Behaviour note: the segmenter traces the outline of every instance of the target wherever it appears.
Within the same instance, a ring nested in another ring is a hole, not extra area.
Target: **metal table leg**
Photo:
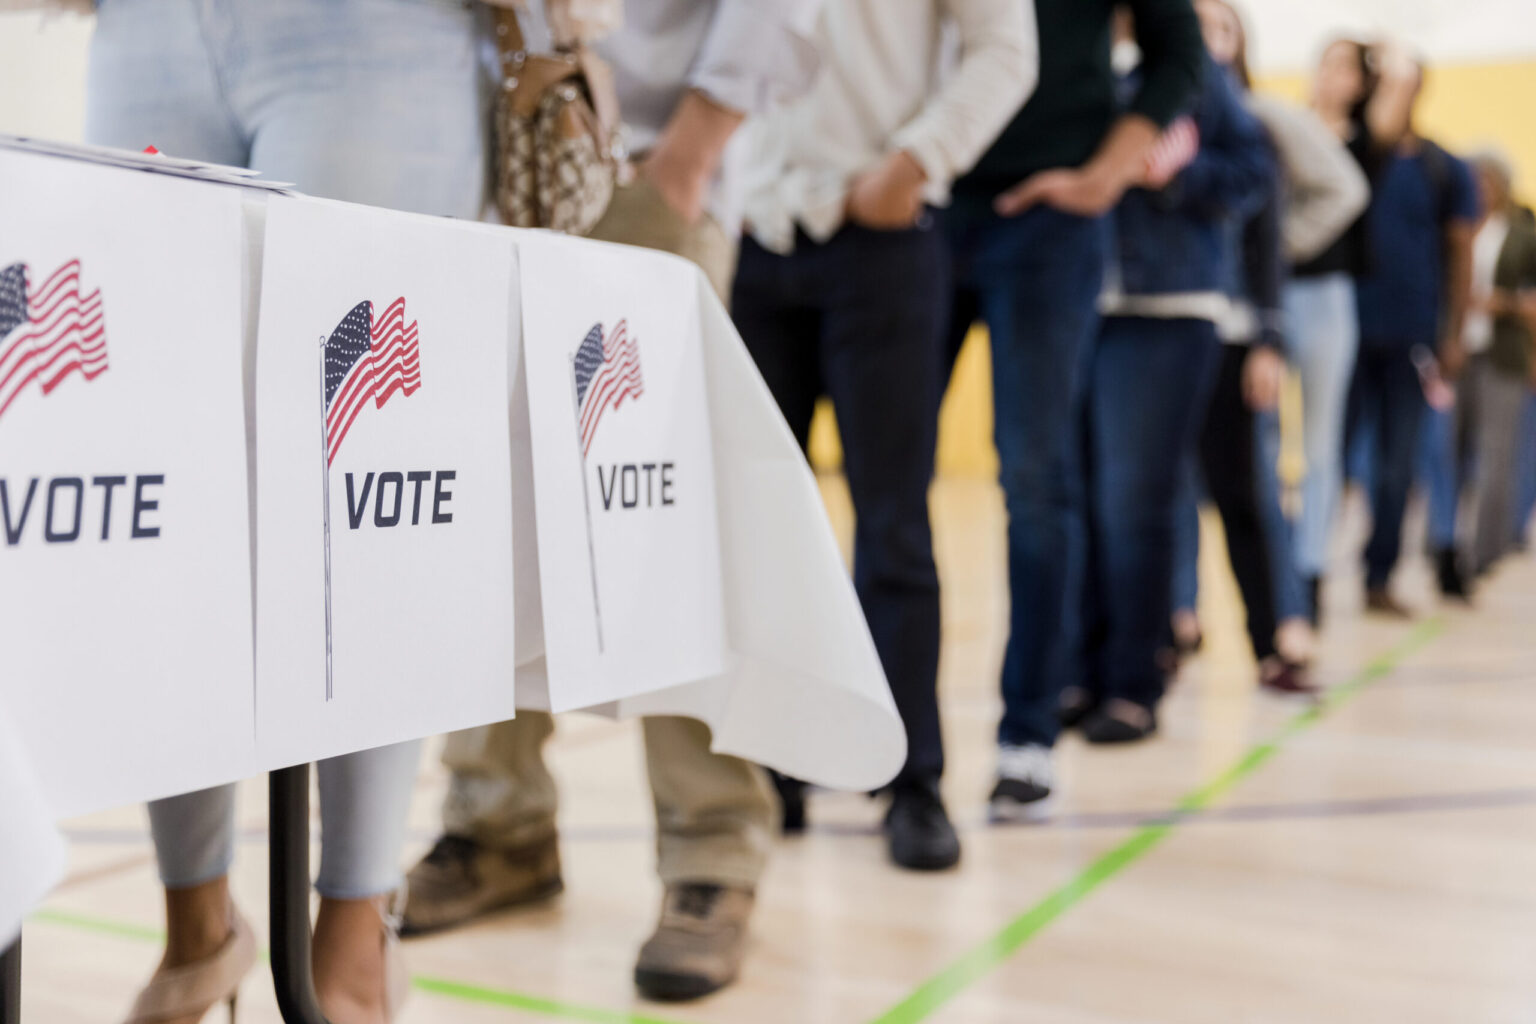
[[[328,1024],[315,996],[311,960],[312,935],[309,912],[309,768],[307,764],[272,772],[269,776],[270,898],[271,963],[277,1002],[285,1024]]]
[[[21,967],[22,945],[20,935],[16,940],[0,954],[0,1024],[20,1024]]]

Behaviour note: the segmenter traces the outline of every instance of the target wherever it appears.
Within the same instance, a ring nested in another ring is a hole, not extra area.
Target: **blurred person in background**
[[[741,150],[731,142],[745,116],[797,95],[813,80],[817,57],[811,34],[820,0],[625,0],[621,27],[597,40],[592,49],[612,67],[620,112],[636,171],[634,180],[620,184],[591,238],[672,252],[697,264],[723,299],[727,297],[736,259]],[[642,720],[646,763],[656,816],[657,869],[664,886],[659,924],[640,950],[634,970],[635,985],[647,997],[672,1001],[699,998],[736,980],[745,953],[756,890],[779,822],[776,801],[765,771],[745,760],[712,752],[710,728],[694,719],[657,715]],[[451,774],[443,809],[443,834],[410,873],[403,925],[410,935],[456,926],[496,910],[549,898],[563,889],[556,819],[558,795],[542,751],[555,725],[549,713],[525,711],[510,721],[450,735],[442,759]],[[534,45],[551,40],[550,25],[561,4],[549,0],[527,6],[525,40]]]
[[[944,759],[937,691],[941,622],[927,498],[933,468],[950,288],[949,253],[938,219],[954,176],[968,170],[1030,94],[1039,71],[1033,2],[1014,0],[831,0],[822,12],[817,38],[824,64],[809,94],[751,125],[746,160],[746,229],[731,302],[734,322],[802,448],[807,445],[816,399],[824,392],[832,397],[856,519],[853,572],[856,587],[908,738],[907,761],[892,784],[885,825],[890,856],[902,868],[936,870],[957,864],[961,848],[939,792]],[[787,832],[804,826],[804,786],[778,776]],[[938,76],[946,30],[958,35],[958,58],[944,82]]]
[[[1321,621],[1321,582],[1326,575],[1332,531],[1342,485],[1346,412],[1359,341],[1356,280],[1372,267],[1371,239],[1362,215],[1339,237],[1308,258],[1298,251],[1285,297],[1291,361],[1301,380],[1303,403],[1303,441],[1306,467],[1301,486],[1302,506],[1295,537],[1296,557],[1314,626]],[[1314,112],[1346,147],[1374,189],[1395,147],[1408,130],[1418,74],[1406,52],[1390,41],[1373,48],[1342,38],[1325,48],[1313,81],[1311,105]]]
[[[1231,310],[1227,294],[1237,259],[1236,229],[1273,197],[1276,168],[1263,128],[1245,109],[1227,74],[1207,58],[1192,113],[1172,126],[1149,161],[1142,185],[1128,191],[1112,214],[1115,247],[1099,305],[1105,317],[1088,362],[1080,470],[1085,482],[1084,519],[1088,558],[1080,620],[1069,630],[1077,649],[1076,673],[1059,700],[1062,725],[1078,727],[1090,744],[1137,742],[1155,732],[1165,678],[1157,653],[1172,610],[1175,525],[1179,508],[1181,468],[1192,455],[1221,356],[1217,328]],[[1265,559],[1263,540],[1254,536],[1251,554]],[[1123,80],[1133,92],[1140,77],[1134,69]],[[1127,35],[1127,65],[1139,58]]]
[[[1474,394],[1468,428],[1473,462],[1471,508],[1476,516],[1471,531],[1469,567],[1475,574],[1487,573],[1509,549],[1518,531],[1516,516],[1519,444],[1525,408],[1536,381],[1536,231],[1513,203],[1513,166],[1502,153],[1489,149],[1470,158],[1480,185],[1484,213],[1473,244],[1472,299],[1464,336],[1469,362],[1462,379]]]
[[[954,262],[954,301],[947,352],[950,365],[974,322],[984,322],[990,334],[996,443],[1008,516],[1009,636],[1000,674],[1005,711],[998,730],[997,778],[990,799],[993,820],[1026,820],[1042,816],[1055,783],[1051,751],[1060,729],[1054,713],[1066,666],[1062,610],[1075,602],[1083,570],[1076,443],[1085,358],[1099,325],[1096,305],[1108,251],[1105,216],[1127,189],[1145,178],[1147,158],[1161,130],[1187,105],[1200,80],[1204,48],[1189,0],[1135,0],[1131,3],[1143,56],[1141,87],[1128,106],[1118,105],[1110,55],[1113,0],[1050,0],[1036,5],[1041,64],[1038,88],[972,170],[957,181],[945,223]]]
[[[1338,237],[1363,211],[1369,199],[1368,183],[1341,143],[1311,111],[1254,95],[1248,66],[1246,30],[1237,11],[1224,0],[1197,0],[1196,7],[1211,57],[1233,77],[1249,107],[1265,127],[1279,159],[1279,172],[1261,209],[1243,226],[1234,314],[1220,325],[1224,353],[1199,443],[1199,462],[1208,490],[1221,514],[1229,559],[1243,598],[1250,641],[1260,668],[1259,685],[1279,693],[1310,693],[1309,668],[1313,643],[1301,581],[1293,562],[1290,527],[1280,505],[1278,404],[1284,373],[1282,287],[1288,275],[1288,258],[1309,257]],[[1196,607],[1199,530],[1193,491],[1185,497],[1178,534],[1173,630],[1177,653],[1189,653],[1200,637]]]
[[[91,45],[85,134],[88,142],[136,150],[152,144],[169,155],[256,169],[315,195],[421,213],[475,219],[485,199],[487,80],[480,61],[485,28],[477,12],[464,6],[418,0],[388,4],[351,0],[319,4],[298,0],[107,0],[100,4]],[[394,941],[392,895],[401,885],[399,865],[420,745],[411,742],[323,761],[318,769],[322,839],[313,952],[314,982],[323,1012],[336,1024],[376,1024],[393,1019],[409,984]],[[235,845],[235,787],[230,785],[155,802],[148,809],[168,911],[163,960],[128,1016],[129,1023],[192,1024],[217,1002],[234,1003],[240,980],[258,958],[253,932],[232,902],[228,881]]]
[[[1394,148],[1380,176],[1367,217],[1371,259],[1366,273],[1357,282],[1360,347],[1349,397],[1346,435],[1367,437],[1372,530],[1364,552],[1366,607],[1371,612],[1401,619],[1412,613],[1390,590],[1390,580],[1400,555],[1403,521],[1420,448],[1420,428],[1427,407],[1423,374],[1458,378],[1465,359],[1463,331],[1470,294],[1473,237],[1480,214],[1477,186],[1467,165],[1415,131],[1410,127]],[[1442,548],[1440,567],[1444,576],[1455,560],[1454,547]],[[1416,103],[1423,84],[1423,69],[1416,69],[1412,97]]]

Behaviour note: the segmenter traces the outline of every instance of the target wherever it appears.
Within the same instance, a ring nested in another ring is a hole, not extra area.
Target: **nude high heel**
[[[171,1018],[204,1014],[216,1004],[227,1003],[230,1023],[235,1023],[239,985],[257,961],[257,948],[254,934],[249,924],[237,909],[231,908],[232,926],[231,934],[218,951],[206,959],[156,972],[138,996],[124,1024],[149,1024]]]

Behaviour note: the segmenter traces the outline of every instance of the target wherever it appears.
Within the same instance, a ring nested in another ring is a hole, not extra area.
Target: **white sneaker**
[[[992,822],[1039,822],[1049,817],[1052,807],[1052,792],[1055,785],[1055,775],[1051,749],[1040,745],[1016,745],[1002,744],[998,752],[997,781],[989,799],[989,817]]]

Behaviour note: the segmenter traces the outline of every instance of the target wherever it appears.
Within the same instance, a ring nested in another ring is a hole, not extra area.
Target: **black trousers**
[[[1271,563],[1271,548],[1262,502],[1267,500],[1259,463],[1256,415],[1242,396],[1243,367],[1250,350],[1245,346],[1224,345],[1219,373],[1199,443],[1199,459],[1209,495],[1218,509],[1223,524],[1229,557],[1247,612],[1246,626],[1256,659],[1274,657],[1277,624],[1275,575]]]
[[[939,585],[933,555],[927,496],[934,466],[943,341],[949,300],[947,251],[941,230],[930,227],[888,232],[848,226],[822,245],[799,233],[793,254],[780,256],[745,238],[732,296],[733,319],[797,440],[805,447],[817,397],[828,394],[835,409],[855,516],[854,583],[908,737],[908,756],[896,786],[935,786],[944,766],[936,688],[940,645]]]

